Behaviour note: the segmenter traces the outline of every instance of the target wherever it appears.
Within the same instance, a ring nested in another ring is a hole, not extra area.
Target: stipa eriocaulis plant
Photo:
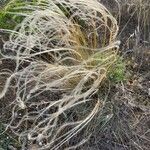
[[[38,149],[48,149],[55,150],[59,149],[84,128],[104,106],[105,102],[96,96],[98,90],[102,83],[105,79],[109,70],[116,60],[117,51],[119,46],[119,41],[116,41],[116,38],[118,30],[117,22],[107,9],[102,4],[96,0],[43,0],[39,1],[34,1],[34,3],[28,3],[25,5],[13,9],[26,10],[19,14],[16,14],[25,16],[22,22],[11,32],[9,41],[4,44],[4,48],[3,57],[16,60],[16,68],[14,73],[8,78],[0,97],[4,96],[10,84],[12,79],[16,79],[16,98],[12,105],[12,113],[11,120],[7,126],[15,135],[19,136],[20,140],[27,138],[30,143],[36,142],[40,145]],[[23,65],[27,66],[23,69],[20,69]],[[53,94],[58,95],[56,98]],[[75,114],[74,117],[70,114]]]

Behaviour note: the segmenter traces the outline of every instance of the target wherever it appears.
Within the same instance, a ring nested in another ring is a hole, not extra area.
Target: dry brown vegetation
[[[150,74],[149,70],[150,66],[150,0],[48,0],[37,0],[30,2],[17,3],[19,2],[14,0],[9,3],[11,7],[12,2],[16,2],[15,15],[23,16],[24,19],[12,30],[8,29],[0,29],[1,34],[1,39],[4,39],[5,33],[9,33],[9,40],[2,40],[0,74],[1,91],[0,95],[1,101],[1,123],[4,128],[0,138],[4,139],[6,133],[12,141],[5,146],[7,140],[0,144],[0,148],[7,149],[12,149],[13,147],[17,149],[44,150],[48,149],[53,150],[69,150],[73,149],[86,150],[150,150]]]

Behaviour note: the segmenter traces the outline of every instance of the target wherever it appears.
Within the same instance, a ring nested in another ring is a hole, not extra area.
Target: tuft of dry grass
[[[15,7],[14,10],[26,10],[22,12],[24,13],[16,14],[25,16],[22,22],[12,31],[11,30],[9,41],[4,44],[4,52],[1,52],[5,58],[16,60],[16,67],[15,71],[7,80],[4,88],[0,95],[0,98],[4,97],[13,79],[16,79],[16,97],[12,104],[12,114],[11,119],[6,128],[11,130],[22,142],[26,137],[30,144],[36,142],[39,147],[38,149],[46,149],[57,150],[69,140],[83,129],[95,116],[99,112],[103,109],[105,102],[103,99],[99,99],[96,95],[99,88],[106,77],[110,69],[116,61],[116,57],[120,42],[115,40],[118,33],[118,26],[116,20],[106,8],[106,7],[96,0],[38,0],[33,3],[27,3],[26,5]],[[40,95],[45,92],[49,93],[63,93],[56,99],[47,99],[49,100],[40,99]],[[80,105],[83,110],[81,117],[76,110]],[[26,68],[20,70],[20,67],[26,63],[28,64]],[[69,114],[75,112],[76,116],[77,117],[73,118]],[[89,112],[86,111],[87,107],[86,108],[87,103],[90,107]]]

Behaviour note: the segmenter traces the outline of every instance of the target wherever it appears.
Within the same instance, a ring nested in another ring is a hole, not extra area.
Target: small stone
[[[39,142],[39,146],[42,146],[43,145],[42,142]]]

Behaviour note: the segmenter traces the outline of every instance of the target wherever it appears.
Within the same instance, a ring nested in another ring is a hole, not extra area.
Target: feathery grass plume
[[[9,41],[4,44],[4,51],[2,55],[7,58],[16,60],[16,68],[14,73],[8,79],[3,90],[0,95],[0,97],[3,97],[7,91],[12,79],[16,78],[16,99],[14,100],[12,112],[11,120],[7,127],[22,140],[27,137],[30,143],[37,142],[39,145],[39,149],[47,149],[56,150],[67,143],[70,139],[84,128],[92,119],[103,108],[106,103],[102,100],[92,96],[97,94],[97,92],[102,83],[105,79],[108,71],[112,66],[116,60],[117,51],[119,47],[119,41],[116,41],[118,30],[117,22],[107,9],[101,3],[96,0],[38,0],[32,3],[16,7],[14,9],[25,10],[20,14],[25,16],[22,22],[11,33]],[[46,92],[49,96],[53,93],[62,93],[55,99],[52,97],[46,100],[41,95],[46,95]],[[79,115],[76,109],[80,106],[82,109],[82,115]],[[26,63],[28,64],[26,68],[20,70],[20,67]],[[71,113],[75,113],[77,117],[71,117]],[[89,108],[89,112],[85,111]],[[87,108],[87,103],[90,107]]]

